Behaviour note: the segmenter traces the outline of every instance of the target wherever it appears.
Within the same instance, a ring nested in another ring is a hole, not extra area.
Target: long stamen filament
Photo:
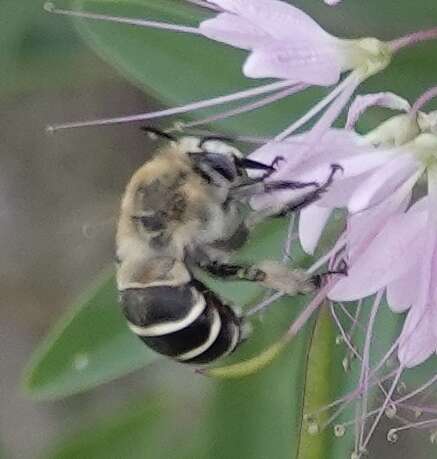
[[[362,448],[365,449],[371,438],[379,422],[389,403],[391,403],[391,398],[398,383],[404,368],[401,366],[398,370],[386,397],[381,408],[380,408],[375,420],[369,430],[365,439],[361,444]]]
[[[334,255],[346,245],[346,240],[345,233],[343,233],[338,239],[336,243],[333,248],[326,253],[323,257],[321,257],[307,269],[307,274],[312,274],[331,259]]]
[[[195,34],[200,34],[199,28],[194,27],[179,25],[169,23],[154,21],[133,18],[113,16],[109,15],[93,13],[84,11],[78,11],[59,8],[55,6],[53,2],[49,1],[44,4],[44,8],[47,12],[55,14],[88,19],[119,23],[137,26],[144,27],[168,30],[179,32]]]
[[[222,11],[219,7],[208,2],[203,0],[184,0],[192,4],[216,11]]]
[[[340,95],[343,91],[356,77],[355,73],[351,73],[340,83],[326,96],[315,105],[307,112],[276,137],[276,140],[283,140],[302,126],[309,121],[321,111],[329,104]]]
[[[187,128],[199,126],[228,118],[261,108],[262,107],[270,104],[289,96],[304,89],[307,85],[296,85],[290,88],[280,91],[272,95],[263,98],[255,102],[243,105],[234,109],[228,110],[193,122],[183,123],[183,127]]]
[[[340,331],[342,337],[348,348],[357,358],[361,360],[362,358],[361,356],[350,341],[347,334],[344,329],[335,311],[334,303],[332,301],[330,304],[330,310],[336,324]]]
[[[421,421],[414,423],[410,423],[404,426],[397,428],[390,429],[389,433],[393,433],[394,434],[401,431],[406,430],[413,428],[416,428],[427,427],[430,425],[435,424],[437,423],[437,419],[430,419],[428,420]]]
[[[247,317],[249,317],[259,313],[278,300],[284,296],[286,295],[281,292],[277,292],[258,304],[254,306],[244,314]]]
[[[291,254],[291,250],[292,244],[295,239],[294,234],[295,214],[292,214],[289,219],[289,222],[287,231],[287,235],[283,248],[283,256],[282,261],[285,262],[290,258]]]
[[[281,81],[264,85],[230,94],[209,99],[206,99],[173,108],[161,110],[154,112],[111,118],[67,123],[49,126],[47,129],[50,133],[61,129],[75,128],[102,125],[111,125],[166,117],[215,106],[242,99],[251,98],[256,96],[294,85],[289,81]]]
[[[435,376],[418,388],[403,397],[396,400],[395,404],[401,403],[409,399],[422,392],[432,385],[437,381],[437,375],[433,375]]]
[[[369,322],[364,345],[362,365],[359,385],[363,388],[363,393],[361,407],[361,417],[365,418],[368,406],[368,388],[369,370],[370,350],[372,334],[377,312],[382,299],[382,291],[379,291],[376,296],[370,313]],[[359,421],[360,429],[360,445],[363,444],[365,425],[365,421]]]

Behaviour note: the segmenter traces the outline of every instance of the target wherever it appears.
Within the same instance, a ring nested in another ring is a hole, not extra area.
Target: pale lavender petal
[[[288,137],[287,141],[291,140],[301,143],[290,149],[290,155],[286,157],[286,162],[279,164],[279,172],[273,179],[291,180],[303,179],[316,180],[322,180],[329,175],[331,168],[331,164],[336,163],[342,164],[343,161],[347,161],[352,157],[359,154],[363,149],[359,144],[361,137],[349,131],[331,128],[323,133],[312,147],[310,143],[313,136],[311,131],[299,135]],[[365,146],[364,151],[371,151],[372,147]],[[356,162],[362,168],[363,159]],[[379,165],[381,160],[377,157],[376,164]],[[338,174],[339,179],[343,177],[343,174]],[[308,151],[308,147],[311,147],[311,151]]]
[[[416,175],[421,175],[418,172],[421,167],[419,162],[412,155],[403,154],[394,158],[383,167],[378,168],[369,178],[362,183],[352,196],[348,206],[350,212],[353,213],[359,212],[382,201],[412,177]]]
[[[346,156],[359,152],[362,148],[357,145],[361,137],[352,132],[338,129],[329,129],[314,147],[314,155],[308,159],[308,145],[306,141],[309,133],[293,136],[282,142],[272,142],[259,148],[249,155],[249,158],[270,165],[279,155],[285,159],[278,164],[278,171],[270,176],[269,181],[281,180],[312,181],[323,183],[331,172],[331,164],[338,163]],[[272,193],[268,196],[260,196],[253,199],[250,203],[257,209],[276,204],[288,202],[296,197],[296,192],[292,190]],[[340,193],[344,194],[347,188],[347,184],[342,188],[334,183],[322,199],[329,197],[331,189],[335,188]],[[250,172],[251,177],[260,176],[255,172]],[[326,201],[322,206],[330,207]],[[348,199],[353,191],[349,190]],[[340,171],[337,177],[342,178]],[[334,204],[332,207],[341,207]]]
[[[383,166],[391,160],[397,153],[391,148],[390,150],[385,150],[371,151],[367,153],[363,153],[342,159],[339,164],[343,167],[343,177],[345,178],[357,176]]]
[[[329,189],[321,198],[318,202],[318,205],[324,207],[334,207],[338,208],[347,207],[349,201],[351,196],[360,185],[369,175],[369,173],[365,173],[356,176],[348,177],[344,179],[341,177],[332,184]]]
[[[302,143],[297,135],[296,137],[285,142],[270,142],[257,149],[248,156],[249,159],[259,161],[265,164],[272,164],[276,158],[280,157],[285,158],[277,164],[278,172],[271,175],[270,181],[278,179],[279,175],[286,164],[292,168],[296,167],[303,157],[302,150]],[[252,177],[256,177],[262,174],[255,171],[250,171],[249,174]]]
[[[393,312],[400,313],[406,311],[412,305],[416,298],[419,285],[420,275],[420,270],[418,264],[417,264],[404,275],[390,283],[387,287],[387,301],[390,308]]]
[[[315,35],[330,38],[330,35],[325,32],[312,18],[301,10],[285,2],[277,0],[213,0],[212,3],[216,4],[226,11],[236,14],[247,19],[256,26],[265,30],[274,38],[282,39],[295,39],[299,36],[303,35],[309,38],[314,38]]]
[[[399,190],[383,202],[376,206],[361,213],[348,216],[347,224],[348,256],[351,263],[364,252],[375,237],[382,229],[387,222],[394,216],[403,213],[406,209],[410,201],[411,195],[402,191],[404,190]]]
[[[437,340],[433,328],[433,317],[432,308],[436,306],[431,302],[432,274],[433,263],[435,259],[437,243],[437,234],[434,227],[428,219],[426,229],[422,232],[425,243],[419,259],[419,284],[416,290],[416,298],[409,312],[400,336],[400,342],[399,346],[398,357],[401,363],[408,367],[412,367],[421,363],[429,357],[436,349]],[[413,218],[422,214],[416,212],[411,214]],[[430,215],[426,212],[427,217]]]
[[[340,115],[342,111],[349,101],[356,89],[362,81],[360,73],[357,71],[353,71],[344,79],[342,83],[347,83],[337,98],[333,101],[320,118],[314,125],[310,132],[310,136],[308,139],[308,143],[313,147],[317,142],[320,137],[324,135],[326,131],[330,128]]]
[[[416,213],[412,219],[408,214],[394,215],[368,246],[351,265],[348,275],[343,278],[334,286],[329,295],[331,299],[339,301],[351,301],[363,298],[372,294],[383,288],[408,271],[423,251],[423,240],[419,236],[426,226],[427,217],[426,213]]]
[[[200,32],[205,36],[211,39],[218,41],[237,47],[245,49],[252,49],[257,46],[261,46],[271,42],[271,37],[266,33],[245,19],[230,13],[221,13],[214,18],[206,20],[200,23],[199,28]]]
[[[398,353],[398,357],[401,364],[407,368],[411,368],[422,363],[436,351],[437,341],[432,329],[432,323],[429,311],[425,312],[419,321],[413,314],[413,309],[411,309],[404,325],[400,338],[400,343]]]
[[[348,114],[346,125],[346,129],[352,129],[355,125],[361,115],[371,106],[380,106],[389,108],[395,110],[405,111],[408,112],[411,107],[408,101],[391,92],[381,92],[372,94],[360,95],[356,97],[350,107]]]
[[[247,77],[254,78],[266,78],[271,77],[303,82],[310,84],[328,86],[335,84],[339,80],[341,71],[340,64],[335,52],[334,48],[305,41],[293,40],[293,42],[281,45],[274,44],[269,46],[255,49],[250,55],[246,61],[243,68],[243,72]]]
[[[304,209],[300,212],[299,223],[299,237],[303,250],[307,253],[311,255],[313,254],[319,241],[323,230],[332,212],[332,209],[326,208],[313,204]]]

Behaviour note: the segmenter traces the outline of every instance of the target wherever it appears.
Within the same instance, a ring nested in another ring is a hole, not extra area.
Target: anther
[[[48,1],[44,3],[43,8],[46,11],[50,13],[54,12],[56,9],[56,8],[53,2],[49,1]]]
[[[55,130],[55,128],[51,125],[47,125],[45,129],[46,133],[50,135],[54,134]]]
[[[406,393],[407,389],[405,382],[401,381],[400,381],[396,389],[397,393],[401,395]]]
[[[346,430],[345,426],[341,424],[338,424],[334,426],[334,435],[337,437],[343,437],[346,431]]]
[[[396,404],[395,406],[393,403],[386,407],[385,413],[386,417],[390,419],[394,418],[397,412]]]
[[[397,442],[399,437],[397,433],[397,429],[390,429],[387,434],[387,440],[391,443],[395,443]]]
[[[347,357],[345,357],[342,361],[342,365],[345,372],[348,372],[350,369],[350,359]]]

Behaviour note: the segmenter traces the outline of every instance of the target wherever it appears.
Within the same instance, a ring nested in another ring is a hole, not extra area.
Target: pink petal
[[[406,273],[419,258],[423,250],[423,239],[419,237],[420,233],[426,226],[427,217],[426,213],[417,213],[411,218],[409,214],[394,215],[368,246],[351,265],[348,275],[340,280],[330,292],[329,297],[334,300],[341,301],[350,301],[366,297],[385,287],[399,277]]]
[[[233,14],[225,13],[221,13],[214,18],[206,20],[200,23],[199,28],[200,32],[205,36],[211,39],[225,43],[229,45],[245,49],[252,49],[255,47],[264,45],[271,42],[271,37],[266,33],[245,19]]]
[[[299,237],[303,250],[307,253],[311,255],[313,254],[319,241],[321,234],[332,212],[332,209],[324,208],[313,204],[302,210],[299,217]]]
[[[363,153],[342,159],[339,163],[343,169],[343,178],[353,177],[383,166],[391,160],[397,153],[392,149],[384,150],[372,151],[365,153]]]
[[[368,177],[368,173],[350,177],[343,179],[341,177],[332,184],[329,189],[321,198],[317,203],[320,207],[334,207],[336,208],[347,207],[350,198],[353,193],[362,182],[364,180]]]
[[[269,33],[274,38],[282,40],[296,39],[298,35],[303,35],[309,38],[314,38],[315,35],[320,36],[330,37],[312,18],[301,10],[285,2],[276,0],[213,0],[212,2],[225,10],[247,19],[253,24]]]
[[[390,283],[387,287],[387,301],[390,308],[393,312],[400,313],[406,311],[414,302],[417,296],[417,291],[419,286],[420,274],[419,266],[417,264],[404,275]]]
[[[278,143],[272,142],[261,147],[250,154],[250,158],[270,165],[276,157],[281,156],[285,159],[278,164],[279,171],[271,175],[269,181],[279,180],[314,181],[321,183],[328,177],[331,171],[331,164],[337,163],[346,155],[361,151],[362,147],[357,146],[361,137],[349,131],[337,129],[329,129],[314,147],[312,157],[308,155],[306,140],[308,133],[293,136],[282,142]],[[275,192],[266,197],[255,197],[250,204],[256,209],[280,203],[284,203],[296,198],[296,190]],[[335,188],[343,194],[347,188],[346,183],[343,187],[339,186]],[[335,185],[335,182],[328,192],[322,199],[327,198]],[[254,177],[261,175],[251,172],[249,176]],[[329,207],[329,201],[323,203],[323,207]],[[338,176],[341,180],[342,175],[339,171]],[[334,203],[332,207],[340,207],[340,203],[338,206]],[[347,198],[349,198],[352,190],[350,190]]]
[[[416,293],[416,298],[409,312],[400,336],[400,341],[398,353],[398,357],[401,363],[407,367],[413,367],[425,361],[430,355],[436,351],[437,343],[437,336],[433,328],[435,304],[431,303],[430,289],[432,285],[433,278],[432,273],[436,254],[437,242],[437,234],[433,225],[428,224],[424,232],[425,245],[420,259],[419,270],[419,283]]]
[[[398,356],[400,363],[408,368],[416,366],[422,363],[434,353],[437,345],[437,341],[432,329],[432,323],[429,311],[424,311],[419,320],[413,313],[413,307],[409,312],[400,337],[400,343],[398,352]]]
[[[419,282],[415,291],[415,296],[414,301],[409,313],[401,334],[401,340],[410,340],[414,339],[415,329],[429,312],[431,296],[430,296],[432,285],[432,268],[436,243],[436,236],[431,227],[428,223],[425,230],[420,233],[424,242],[422,252],[417,259],[418,275]],[[414,218],[419,213],[411,214]]]
[[[257,161],[259,161],[265,164],[272,164],[275,159],[279,157],[284,158],[277,165],[278,171],[271,175],[269,181],[278,180],[282,171],[286,167],[295,168],[303,158],[302,151],[302,143],[298,141],[297,135],[295,143],[293,138],[283,142],[273,142],[267,143],[250,154],[247,158]],[[262,172],[253,171],[249,171],[249,177],[257,177],[262,175]]]
[[[355,125],[361,115],[371,106],[380,106],[389,108],[394,110],[409,111],[411,107],[408,101],[391,92],[381,92],[377,93],[357,96],[354,100],[350,107],[346,124],[346,129],[352,129]]]
[[[356,258],[362,254],[385,225],[392,217],[404,212],[409,204],[411,196],[408,193],[405,197],[402,192],[398,191],[380,204],[361,213],[350,215],[348,219],[347,237],[348,241],[348,254],[350,263],[354,263]]]
[[[339,80],[341,70],[339,61],[333,48],[315,43],[294,39],[293,42],[281,45],[273,44],[268,46],[255,49],[244,63],[243,72],[247,77],[254,78],[266,78],[270,77],[302,82],[310,84],[327,86],[335,84]]]
[[[351,156],[357,154],[364,149],[359,144],[361,137],[349,131],[330,128],[323,134],[308,152],[309,145],[308,141],[311,137],[311,131],[288,138],[287,141],[292,139],[300,143],[293,146],[289,149],[289,154],[285,157],[286,162],[279,164],[279,170],[276,176],[271,176],[272,180],[303,180],[307,178],[311,180],[322,180],[329,174],[331,164],[336,163],[341,163]],[[256,159],[261,160],[258,154]],[[343,177],[343,174],[339,174],[338,177]],[[370,151],[369,147],[364,151]]]
[[[412,156],[406,154],[402,154],[394,158],[384,166],[379,168],[366,180],[358,188],[352,196],[348,208],[351,213],[359,212],[382,201],[391,194],[410,178],[415,175],[420,168],[418,161]]]

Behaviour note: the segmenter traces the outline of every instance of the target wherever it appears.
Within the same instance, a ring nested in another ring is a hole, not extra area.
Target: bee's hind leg
[[[302,269],[291,269],[285,264],[271,260],[265,260],[254,264],[227,264],[216,262],[202,266],[205,271],[212,275],[223,279],[234,280],[241,280],[258,283],[264,287],[276,290],[288,295],[304,294],[314,291],[316,287],[316,283],[312,276],[308,276]]]

